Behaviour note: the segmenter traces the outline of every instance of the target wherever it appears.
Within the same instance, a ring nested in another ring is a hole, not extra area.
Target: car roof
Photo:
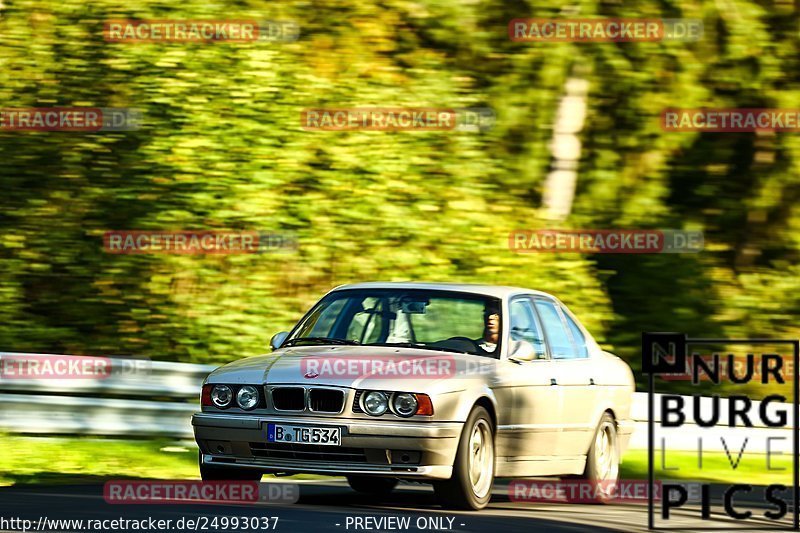
[[[343,290],[364,289],[406,289],[437,290],[470,293],[496,297],[499,298],[507,298],[519,294],[536,294],[553,298],[550,294],[540,291],[517,287],[480,284],[432,282],[380,282],[376,281],[342,285],[335,288],[330,292]]]

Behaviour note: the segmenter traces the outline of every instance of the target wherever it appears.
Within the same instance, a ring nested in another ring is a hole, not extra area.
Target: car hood
[[[400,388],[421,392],[434,385],[439,389],[443,383],[453,383],[452,390],[464,389],[462,380],[480,378],[494,373],[498,361],[487,357],[412,348],[349,346],[300,346],[281,349],[271,354],[251,357],[233,362],[214,371],[208,378],[209,383],[252,384],[286,384],[321,385],[392,390]],[[401,387],[399,383],[408,383],[407,387]]]

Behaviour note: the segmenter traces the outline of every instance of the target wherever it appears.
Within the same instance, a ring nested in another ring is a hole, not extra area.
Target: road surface
[[[10,524],[7,520],[13,517],[32,521],[31,530],[57,530],[52,524],[49,528],[39,526],[39,519],[88,519],[111,520],[119,518],[180,521],[195,520],[194,528],[182,527],[180,531],[253,531],[240,523],[238,528],[211,526],[212,517],[273,517],[278,517],[277,524],[269,522],[269,529],[290,533],[372,531],[450,531],[460,533],[511,533],[595,531],[647,532],[647,506],[637,504],[620,504],[604,505],[516,502],[509,500],[507,485],[498,483],[490,506],[481,512],[463,512],[445,511],[435,503],[431,487],[425,485],[401,484],[391,496],[378,500],[352,491],[343,481],[316,482],[300,482],[300,498],[297,503],[276,505],[220,505],[198,504],[126,505],[105,503],[102,485],[22,485],[0,488],[0,518],[0,531],[21,531],[20,523]],[[777,526],[790,526],[790,513],[779,523],[763,518],[763,512],[753,508],[755,517],[746,522],[701,521],[697,505],[677,512],[673,521],[669,522],[669,530],[695,531],[747,526],[749,531],[774,531]],[[713,507],[712,518],[721,518],[722,505],[717,502]],[[57,531],[88,531],[73,524]]]

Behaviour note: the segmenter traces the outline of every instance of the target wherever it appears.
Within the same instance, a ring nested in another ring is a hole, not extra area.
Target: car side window
[[[576,357],[576,352],[569,333],[566,328],[554,303],[546,300],[536,299],[535,305],[543,324],[551,354],[552,359],[570,359]]]
[[[510,340],[515,341],[523,340],[532,344],[535,350],[536,358],[541,359],[546,358],[546,353],[543,336],[529,299],[517,298],[510,303]]]
[[[579,327],[570,316],[567,312],[562,312],[572,335],[573,340],[577,349],[577,357],[582,358],[588,357],[588,350],[585,337],[583,333]]]

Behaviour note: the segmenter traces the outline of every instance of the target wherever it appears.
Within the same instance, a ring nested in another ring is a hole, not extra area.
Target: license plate
[[[273,442],[311,444],[337,446],[341,445],[341,428],[337,427],[321,427],[268,423],[267,428],[267,442]]]

